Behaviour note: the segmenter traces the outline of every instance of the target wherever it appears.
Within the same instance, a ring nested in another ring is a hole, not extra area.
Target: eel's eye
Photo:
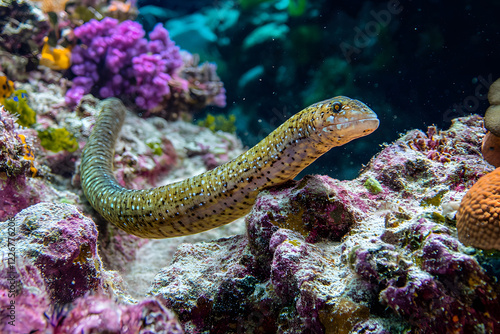
[[[338,102],[334,102],[332,106],[334,110],[338,112],[339,111],[342,109],[342,103],[337,101]]]

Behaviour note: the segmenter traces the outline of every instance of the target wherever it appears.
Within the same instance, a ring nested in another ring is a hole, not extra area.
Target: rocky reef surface
[[[464,246],[457,240],[454,213],[466,191],[480,177],[493,169],[480,155],[480,144],[484,134],[482,117],[471,116],[454,120],[449,130],[442,131],[431,125],[426,132],[411,130],[393,143],[385,145],[354,180],[339,181],[326,176],[314,175],[262,192],[249,215],[238,222],[203,234],[175,239],[148,241],[124,234],[96,217],[80,197],[68,205],[57,198],[40,195],[37,204],[30,202],[18,213],[0,224],[0,247],[5,260],[0,270],[0,295],[2,331],[12,330],[7,321],[16,321],[15,333],[38,331],[48,333],[98,332],[129,333],[377,333],[416,332],[493,333],[499,331],[500,316],[498,254]],[[148,151],[133,118],[127,121],[116,149],[122,156],[115,161],[117,180],[130,187],[155,186],[190,174],[182,169],[188,163],[193,174],[205,168],[206,153],[223,161],[242,149],[225,135],[218,150],[204,148],[199,145],[189,150],[176,141],[186,137],[196,126],[176,124],[177,134],[168,136],[170,143],[162,143],[162,155],[143,157]],[[142,122],[149,138],[156,133],[161,139],[170,122],[151,119]],[[94,117],[91,99],[79,109],[79,114]],[[160,167],[146,168],[157,157]]]

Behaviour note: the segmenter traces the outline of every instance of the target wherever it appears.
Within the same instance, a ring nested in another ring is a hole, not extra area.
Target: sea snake
[[[125,117],[126,109],[120,100],[113,98],[102,101],[100,105],[101,111],[83,152],[80,169],[82,188],[86,197],[95,210],[107,220],[127,232],[143,238],[166,238],[198,233],[229,223],[249,212],[259,192],[269,187],[281,184],[292,179],[307,166],[333,147],[342,145],[354,139],[370,134],[378,127],[379,121],[376,115],[368,106],[357,100],[340,96],[311,105],[290,118],[255,146],[236,158],[205,173],[168,185],[146,190],[130,190],[119,185],[113,175],[114,146]]]

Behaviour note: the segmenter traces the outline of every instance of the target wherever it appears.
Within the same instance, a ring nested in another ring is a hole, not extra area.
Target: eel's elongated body
[[[311,105],[289,119],[254,147],[235,159],[204,173],[173,184],[146,190],[131,190],[124,188],[117,183],[112,172],[115,142],[125,117],[125,107],[118,99],[107,99],[101,103],[101,111],[95,126],[83,152],[81,167],[82,188],[91,205],[108,221],[129,233],[146,238],[166,238],[198,233],[229,223],[249,212],[258,193],[268,187],[281,184],[294,178],[297,174],[323,154],[333,147],[342,145],[352,140],[369,134],[377,128],[379,123],[375,113],[360,101],[340,96]]]

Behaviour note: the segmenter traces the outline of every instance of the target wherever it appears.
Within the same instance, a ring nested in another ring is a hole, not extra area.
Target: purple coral
[[[103,98],[114,96],[129,95],[133,96],[137,105],[141,108],[150,110],[158,106],[166,96],[170,94],[169,82],[172,76],[182,66],[182,59],[179,52],[179,48],[169,38],[168,31],[159,24],[154,29],[149,35],[149,41],[144,38],[145,32],[139,23],[128,20],[120,23],[116,19],[106,18],[101,21],[92,20],[75,30],[75,36],[81,40],[82,44],[75,47],[72,54],[72,72],[77,76],[73,81],[73,87],[66,92],[66,103],[70,105],[76,105],[85,94],[94,93]]]

